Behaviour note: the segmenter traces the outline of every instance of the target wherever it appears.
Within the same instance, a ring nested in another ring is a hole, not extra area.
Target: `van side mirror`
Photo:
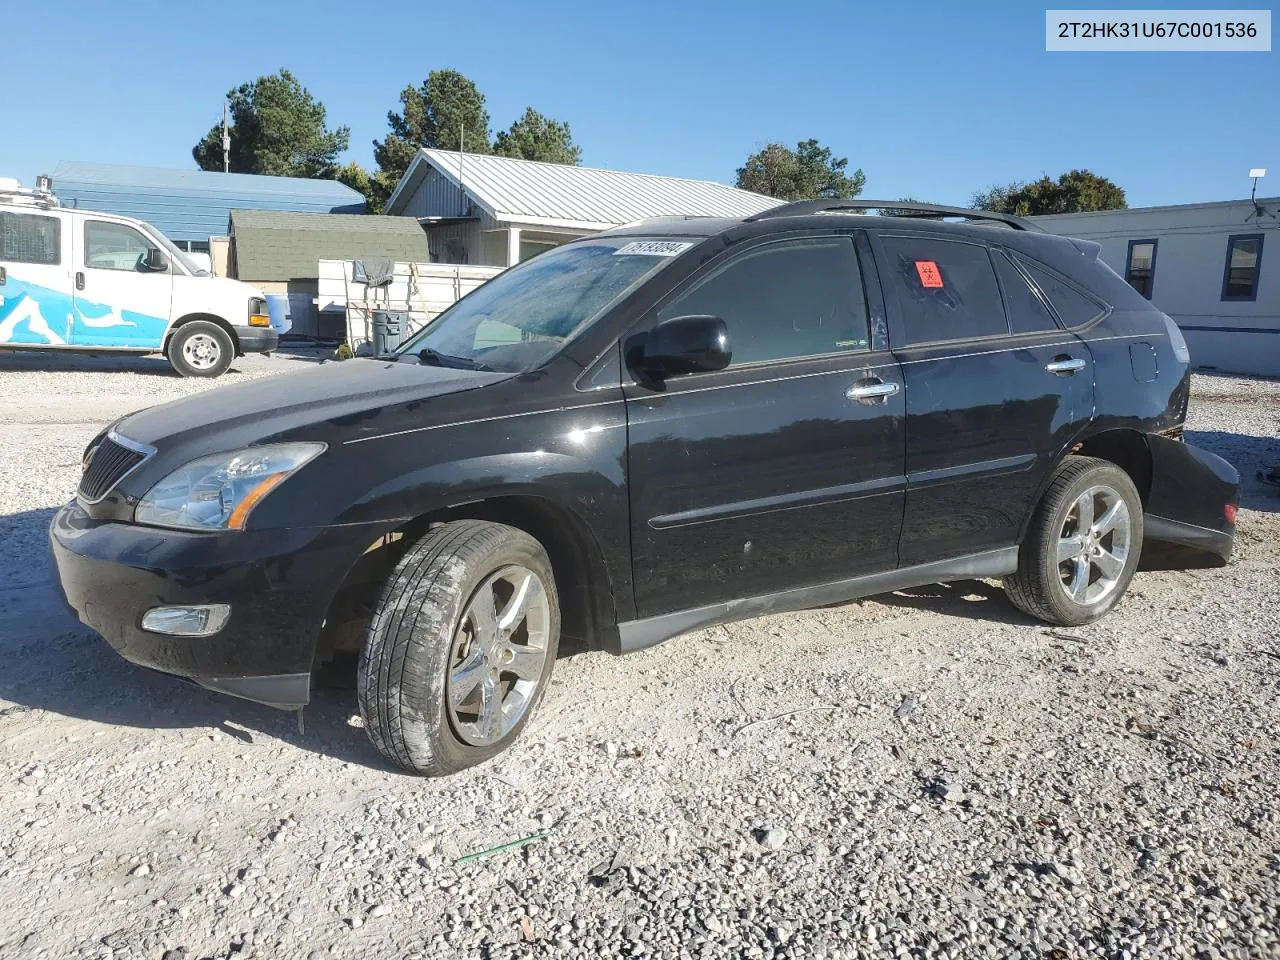
[[[688,315],[669,319],[660,323],[650,330],[645,341],[641,362],[645,368],[667,375],[675,375],[720,370],[728,366],[732,358],[727,327],[720,317],[705,315]]]
[[[159,248],[151,247],[143,259],[141,264],[144,271],[149,272],[164,272],[168,270],[169,266],[168,260],[164,254]]]

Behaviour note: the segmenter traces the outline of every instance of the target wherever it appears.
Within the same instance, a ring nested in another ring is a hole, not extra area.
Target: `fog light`
[[[141,624],[142,630],[167,635],[200,637],[215,634],[225,625],[229,617],[231,608],[228,604],[209,604],[203,605],[162,607],[153,608],[144,614]]]

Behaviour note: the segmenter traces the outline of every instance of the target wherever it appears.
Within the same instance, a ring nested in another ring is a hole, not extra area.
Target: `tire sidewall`
[[[206,321],[191,321],[181,326],[172,334],[167,351],[168,359],[175,370],[184,377],[200,377],[209,378],[219,376],[229,368],[234,358],[234,345],[229,335],[219,325]],[[200,369],[193,366],[187,361],[183,353],[183,348],[188,339],[199,334],[209,335],[218,343],[221,354],[217,363],[206,369]]]
[[[1055,509],[1047,513],[1041,531],[1040,555],[1043,568],[1041,572],[1052,588],[1048,592],[1049,602],[1064,623],[1079,625],[1095,621],[1111,610],[1125,594],[1139,563],[1143,541],[1143,509],[1141,499],[1129,476],[1121,469],[1110,464],[1099,463],[1082,473],[1067,487]],[[1056,559],[1057,541],[1072,505],[1088,488],[1105,485],[1115,491],[1125,502],[1130,514],[1130,547],[1116,587],[1102,603],[1095,605],[1083,605],[1075,602],[1061,589]]]
[[[560,619],[558,595],[549,560],[541,545],[520,530],[507,528],[513,536],[506,537],[465,561],[463,572],[442,590],[432,591],[412,623],[401,683],[397,692],[401,703],[400,740],[413,768],[435,767],[455,771],[482,763],[507,749],[518,738],[535,713],[547,689],[558,650]],[[479,587],[494,571],[513,564],[523,565],[539,576],[547,596],[550,612],[546,659],[536,687],[523,716],[502,739],[485,747],[462,742],[454,729],[447,702],[446,683],[454,637],[463,613]],[[447,566],[456,562],[456,554],[439,556],[432,562]],[[389,622],[376,625],[386,630]]]

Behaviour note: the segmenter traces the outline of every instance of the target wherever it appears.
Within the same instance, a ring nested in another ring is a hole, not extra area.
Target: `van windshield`
[[[644,239],[630,236],[579,241],[555,248],[502,272],[448,309],[400,348],[400,356],[408,360],[416,353],[423,363],[521,373],[543,364],[620,299],[696,243],[692,240]]]

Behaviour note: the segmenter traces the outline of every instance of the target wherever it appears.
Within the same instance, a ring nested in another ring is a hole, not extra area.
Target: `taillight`
[[[1228,503],[1224,505],[1224,515],[1227,522],[1234,525],[1236,523],[1237,513],[1237,505]]]

